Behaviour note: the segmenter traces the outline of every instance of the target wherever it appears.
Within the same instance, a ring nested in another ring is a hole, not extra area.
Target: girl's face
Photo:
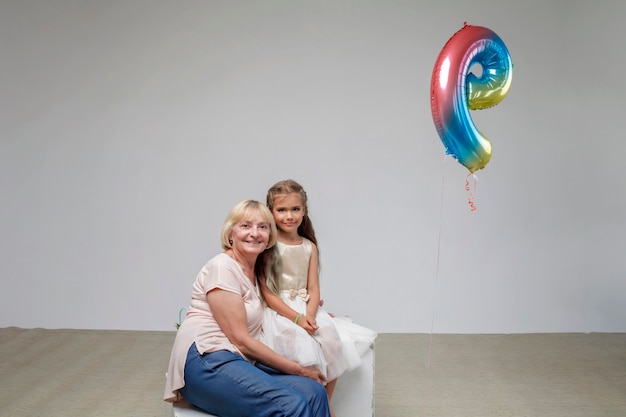
[[[300,195],[297,193],[290,193],[276,196],[273,203],[272,213],[279,231],[286,234],[297,234],[298,227],[301,225],[305,211]]]

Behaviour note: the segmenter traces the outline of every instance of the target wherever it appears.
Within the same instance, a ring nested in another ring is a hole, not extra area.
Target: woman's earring
[[[228,242],[230,246],[231,244],[231,247],[233,243],[232,239],[229,239]]]

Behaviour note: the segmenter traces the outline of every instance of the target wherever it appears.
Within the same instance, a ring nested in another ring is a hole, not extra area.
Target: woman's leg
[[[312,417],[331,417],[329,402],[327,393],[323,385],[311,379],[303,377],[283,374],[273,369],[258,363],[256,366],[264,372],[301,393],[306,398],[310,408]]]
[[[185,370],[185,386],[180,391],[185,399],[196,406],[221,417],[275,417],[279,416],[290,417],[327,417],[329,414],[323,414],[323,407],[318,406],[319,401],[312,401],[316,408],[312,408],[310,397],[320,396],[311,392],[309,381],[320,386],[317,382],[301,377],[292,377],[293,379],[306,381],[289,383],[276,375],[271,375],[252,365],[240,356],[224,350],[203,355],[199,355],[194,343],[189,350]]]

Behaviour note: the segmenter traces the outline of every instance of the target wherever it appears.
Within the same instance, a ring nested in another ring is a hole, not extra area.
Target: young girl
[[[261,292],[268,306],[264,319],[262,340],[280,354],[298,362],[304,366],[314,366],[324,373],[327,381],[326,388],[330,401],[338,378],[344,372],[358,367],[361,363],[361,356],[365,354],[377,336],[376,332],[358,325],[346,318],[333,317],[320,308],[319,255],[314,229],[308,214],[307,196],[303,188],[293,180],[284,180],[272,186],[267,193],[267,205],[274,217],[278,230],[278,240],[275,248],[267,251],[266,256],[275,257],[274,262],[266,263],[275,267],[260,274]]]

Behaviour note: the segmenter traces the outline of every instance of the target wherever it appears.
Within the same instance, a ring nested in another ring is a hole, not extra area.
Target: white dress
[[[362,363],[361,358],[367,351],[377,336],[376,332],[357,324],[345,317],[331,317],[324,309],[318,308],[316,322],[319,327],[312,336],[291,320],[280,315],[268,307],[265,311],[263,327],[262,341],[280,354],[305,366],[315,366],[325,375],[328,381],[332,381],[345,372],[356,368]],[[281,286],[281,299],[298,313],[306,314],[308,268],[313,246],[308,239],[303,238],[303,242],[298,245],[290,245],[277,242],[277,247],[281,256],[283,271]]]

